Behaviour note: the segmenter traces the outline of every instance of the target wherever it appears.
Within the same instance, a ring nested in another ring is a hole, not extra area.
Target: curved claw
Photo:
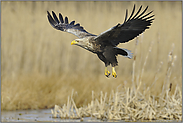
[[[116,79],[117,75],[114,67],[112,67],[112,73],[113,77],[115,77]]]
[[[107,69],[107,67],[105,67],[105,76],[108,77],[109,77],[110,73]]]
[[[110,73],[108,70],[106,73],[105,71],[105,76],[108,77],[109,77]]]

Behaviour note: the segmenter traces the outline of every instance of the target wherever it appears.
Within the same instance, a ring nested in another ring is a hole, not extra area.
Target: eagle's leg
[[[105,76],[108,77],[109,77],[110,73],[107,68],[107,65],[105,68]]]
[[[112,73],[113,77],[115,77],[116,79],[117,75],[115,69],[115,67],[112,67]]]
[[[98,56],[100,60],[102,60],[105,64],[105,73],[104,73],[106,77],[109,77],[110,73],[107,68],[108,65],[109,67],[110,63],[111,62],[107,61],[107,60],[102,53],[97,53]]]

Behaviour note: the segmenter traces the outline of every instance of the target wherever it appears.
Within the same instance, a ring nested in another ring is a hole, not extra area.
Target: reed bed
[[[182,105],[181,100],[182,102],[182,95],[181,90],[177,85],[173,95],[169,95],[170,87],[169,89],[165,91],[164,95],[162,95],[158,97],[149,95],[146,98],[146,94],[142,93],[139,92],[138,89],[129,88],[125,88],[125,91],[121,91],[117,89],[116,91],[112,91],[110,95],[106,93],[102,92],[100,93],[100,97],[99,99],[95,98],[94,93],[93,91],[92,94],[92,99],[90,103],[88,103],[88,105],[78,108],[75,103],[73,99],[73,92],[70,98],[69,96],[68,99],[67,103],[60,107],[61,106],[55,105],[55,106],[53,110],[51,108],[52,116],[53,118],[70,119],[81,119],[83,122],[83,118],[90,117],[91,117],[91,121],[97,119],[107,121],[111,121],[109,120],[116,121],[166,121],[182,121]],[[162,96],[166,97],[164,98],[160,97]]]
[[[62,118],[70,118],[95,117],[100,119],[123,120],[156,120],[165,118],[171,120],[182,120],[181,115],[182,99],[181,95],[182,89],[182,50],[181,46],[182,34],[181,26],[182,20],[181,1],[173,2],[107,2],[65,2],[33,2],[3,1],[1,11],[2,18],[1,21],[1,40],[2,48],[1,75],[2,79],[1,84],[1,110],[39,109],[52,108],[57,105],[53,112],[63,110],[57,114],[53,113],[54,117],[57,115]],[[70,21],[75,20],[80,23],[88,31],[95,34],[99,34],[115,25],[119,22],[123,23],[126,8],[130,13],[135,3],[137,9],[140,5],[149,6],[149,11],[154,10],[155,20],[150,28],[137,38],[127,43],[118,45],[123,48],[131,50],[133,54],[133,59],[129,59],[122,57],[118,57],[119,66],[115,69],[119,77],[115,78],[106,78],[104,74],[104,65],[96,56],[78,47],[71,46],[70,42],[77,37],[70,34],[58,31],[54,29],[50,26],[46,16],[46,11],[54,11],[57,15],[60,11],[64,16],[68,16]],[[74,114],[75,110],[77,114]]]

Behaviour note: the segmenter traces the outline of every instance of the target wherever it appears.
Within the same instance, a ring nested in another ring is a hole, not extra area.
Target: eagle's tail
[[[133,53],[131,53],[131,51],[126,49],[115,47],[114,48],[116,51],[116,55],[122,55],[123,56],[131,59],[133,57]]]

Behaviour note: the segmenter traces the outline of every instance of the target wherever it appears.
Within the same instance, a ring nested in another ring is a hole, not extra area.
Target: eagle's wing
[[[137,13],[133,16],[135,9],[135,4],[134,7],[130,16],[127,21],[128,12],[126,9],[126,14],[125,19],[123,24],[118,24],[115,26],[102,33],[95,37],[95,40],[102,43],[102,42],[106,41],[110,41],[112,44],[116,46],[117,45],[120,43],[124,43],[129,41],[130,40],[131,40],[140,34],[146,30],[144,29],[148,29],[154,19],[155,18],[151,18],[155,15],[149,16],[147,16],[153,12],[153,11],[150,12],[144,15],[144,14],[148,8],[148,5],[145,9],[141,14],[139,14],[141,10],[142,6],[139,9]]]
[[[65,22],[61,14],[60,12],[59,15],[59,20],[56,15],[52,10],[52,12],[53,18],[47,10],[47,14],[48,14],[47,16],[50,23],[52,27],[54,27],[56,29],[67,32],[71,33],[80,38],[82,38],[88,36],[95,36],[95,35],[88,33],[82,26],[81,27],[79,23],[75,24],[74,25],[75,21],[73,21],[70,23],[68,22],[68,18],[66,16],[65,18]]]

